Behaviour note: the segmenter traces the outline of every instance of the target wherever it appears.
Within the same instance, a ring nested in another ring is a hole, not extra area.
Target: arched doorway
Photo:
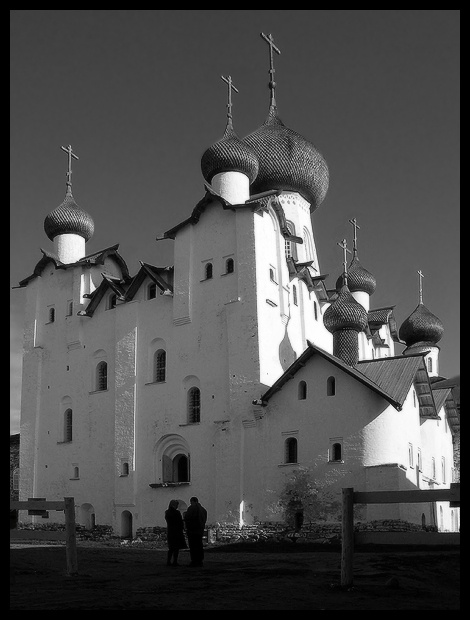
[[[121,513],[121,538],[133,538],[133,524],[132,513],[126,510]]]
[[[84,526],[88,530],[92,530],[96,524],[95,519],[95,513],[93,505],[89,503],[85,503],[80,506],[79,513],[79,520],[80,524]]]

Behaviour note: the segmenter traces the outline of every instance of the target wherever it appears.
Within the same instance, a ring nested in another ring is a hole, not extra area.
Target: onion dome
[[[49,239],[53,240],[57,235],[66,234],[75,234],[81,236],[87,241],[92,237],[94,230],[94,222],[90,215],[78,206],[73,197],[70,187],[68,186],[65,198],[63,202],[46,216],[44,223],[44,229]]]
[[[233,171],[241,172],[249,178],[250,184],[254,181],[258,173],[259,166],[257,157],[253,149],[246,144],[239,138],[234,130],[231,122],[228,121],[223,137],[208,148],[204,153],[201,159],[201,167],[202,173],[206,181],[210,183],[213,177],[217,174],[222,172]]]
[[[375,292],[376,286],[376,279],[370,272],[363,267],[356,255],[355,255],[348,268],[347,278],[349,291],[352,292],[364,292],[371,295]],[[343,276],[341,275],[336,282],[336,289],[339,290],[343,284]]]
[[[413,312],[402,324],[399,330],[399,336],[401,340],[405,342],[408,347],[414,344],[421,343],[427,343],[433,345],[437,343],[442,337],[444,329],[440,319],[431,313],[421,301]]]
[[[325,327],[332,333],[342,330],[353,330],[359,332],[364,331],[368,325],[367,313],[363,306],[356,301],[351,294],[347,286],[343,286],[340,291],[337,298],[327,309],[324,314],[323,319]]]
[[[258,175],[251,188],[253,194],[275,189],[297,192],[310,203],[312,212],[321,204],[327,192],[329,183],[329,174],[327,165],[322,155],[311,143],[294,131],[286,127],[278,117],[275,106],[271,105],[267,119],[261,127],[244,138],[244,142],[252,148],[258,157],[259,163]]]

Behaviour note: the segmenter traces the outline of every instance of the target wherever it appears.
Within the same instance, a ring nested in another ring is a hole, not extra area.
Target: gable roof
[[[460,410],[452,386],[446,387],[441,387],[442,382],[432,383],[432,389],[436,405],[440,409],[443,405],[445,408],[447,418],[452,431],[456,433],[460,431]]]
[[[118,252],[119,243],[101,250],[85,256],[77,261],[72,263],[62,263],[55,254],[46,251],[41,248],[43,256],[38,262],[35,267],[32,274],[19,282],[19,286],[13,288],[18,288],[26,286],[33,279],[40,276],[48,263],[52,262],[56,269],[64,269],[73,268],[77,266],[82,266],[103,265],[107,256],[112,256],[121,270],[122,276],[125,281],[130,279],[129,271],[127,265],[122,257]]]
[[[316,355],[318,355],[342,370],[389,402],[396,410],[401,410],[418,368],[424,354],[418,354],[404,358],[410,360],[405,364],[400,366],[401,372],[390,373],[389,380],[379,378],[380,373],[370,372],[368,368],[363,368],[358,365],[354,367],[349,366],[340,359],[307,341],[308,347],[302,354],[260,398],[261,404],[265,406],[272,396],[277,392],[303,367],[307,364],[309,359]],[[384,367],[392,361],[393,369],[399,368],[393,362],[396,358],[385,358],[380,360],[371,361],[371,365],[378,361],[385,362]],[[370,377],[375,377],[375,380]]]
[[[434,400],[431,385],[424,361],[425,351],[411,356],[397,356],[359,362],[356,367],[384,390],[398,400],[403,403],[413,383],[419,403],[420,416],[424,418],[439,419]]]
[[[102,273],[103,280],[97,288],[91,293],[83,296],[91,300],[90,301],[85,310],[80,310],[77,314],[80,316],[92,317],[94,313],[103,297],[109,289],[112,290],[121,301],[125,301],[125,297],[126,291],[123,285],[125,281],[105,273]]]
[[[140,261],[141,267],[139,271],[133,279],[126,293],[126,301],[133,299],[140,287],[147,277],[151,279],[158,287],[163,295],[173,295],[173,286],[172,284],[174,267],[157,267]]]

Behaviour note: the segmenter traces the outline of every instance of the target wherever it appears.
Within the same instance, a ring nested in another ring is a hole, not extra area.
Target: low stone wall
[[[300,530],[296,531],[282,522],[258,522],[253,524],[240,527],[236,524],[226,523],[218,523],[209,525],[206,532],[205,539],[207,543],[262,542],[276,543],[288,540],[293,542],[302,543],[332,544],[341,542],[341,522],[316,522],[304,523]],[[398,520],[381,520],[361,523],[357,521],[354,528],[356,532],[413,532],[424,531],[420,525]],[[82,540],[100,541],[119,540],[119,536],[114,533],[111,525],[96,525],[91,531],[80,525],[76,525],[77,539]],[[164,546],[167,540],[166,527],[154,526],[138,528],[134,540]],[[40,524],[18,523],[18,529],[23,529],[45,531],[65,531],[65,524],[50,523]],[[427,527],[425,531],[435,531],[435,528]]]

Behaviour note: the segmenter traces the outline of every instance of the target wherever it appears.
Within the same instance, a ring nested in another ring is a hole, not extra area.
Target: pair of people
[[[203,566],[204,552],[202,539],[207,518],[207,511],[199,502],[197,497],[191,497],[190,501],[190,505],[184,515],[184,520],[178,508],[179,503],[176,499],[170,501],[168,509],[165,513],[165,519],[167,523],[167,540],[168,544],[167,565],[178,566],[178,560],[179,550],[187,547],[184,535],[184,529],[186,529],[191,561],[189,567]]]

